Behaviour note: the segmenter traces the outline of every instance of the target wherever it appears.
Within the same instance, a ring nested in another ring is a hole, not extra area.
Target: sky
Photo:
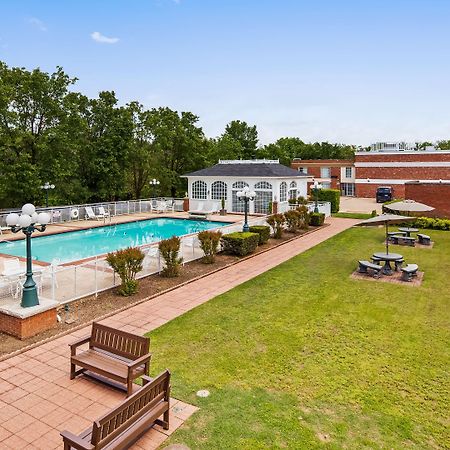
[[[50,71],[61,65],[69,75],[78,77],[75,89],[91,97],[103,90],[114,90],[122,105],[135,99],[148,108],[162,106],[196,113],[206,135],[212,137],[220,135],[229,121],[238,119],[257,126],[261,144],[272,142],[281,137],[298,137],[305,141],[327,141],[363,145],[378,141],[416,141],[450,139],[450,26],[450,0],[119,0],[0,0],[0,59],[8,65]]]

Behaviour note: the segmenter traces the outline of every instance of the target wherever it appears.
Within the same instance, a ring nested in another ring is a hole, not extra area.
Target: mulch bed
[[[55,327],[26,340],[21,340],[0,332],[0,357],[70,330],[95,319],[131,306],[159,293],[171,289],[196,278],[203,276],[237,262],[242,258],[232,255],[218,254],[214,264],[205,264],[198,260],[187,263],[182,268],[180,276],[175,278],[165,278],[155,274],[139,280],[139,293],[130,297],[124,297],[118,294],[115,288],[99,293],[97,297],[91,296],[74,301],[69,304],[69,310],[67,313],[62,306],[58,312],[62,319]],[[258,247],[252,256],[301,236],[304,232],[294,235],[286,232],[281,239],[270,239],[268,243]],[[73,323],[66,323],[67,319]],[[311,230],[317,229],[313,226]]]
[[[393,272],[391,276],[381,274],[380,278],[375,278],[370,274],[359,273],[357,270],[350,275],[350,278],[360,280],[368,281],[385,282],[394,284],[398,284],[406,286],[419,287],[422,283],[424,272],[417,271],[417,276],[412,278],[411,282],[401,281],[402,272]]]

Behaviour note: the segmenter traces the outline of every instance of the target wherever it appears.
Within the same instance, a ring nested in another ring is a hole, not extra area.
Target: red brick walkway
[[[81,377],[69,381],[69,350],[67,344],[77,337],[88,334],[89,326],[70,334],[56,339],[0,363],[0,449],[50,449],[63,448],[59,432],[64,429],[77,433],[88,427],[92,422],[124,398],[124,394]],[[330,219],[329,226],[286,244],[167,293],[117,314],[102,322],[126,331],[142,334],[152,330],[191,309],[274,267],[354,225],[359,221],[346,219]],[[171,413],[171,427],[167,432],[156,427],[139,440],[134,449],[154,449],[159,445],[195,411],[195,407],[174,400]]]

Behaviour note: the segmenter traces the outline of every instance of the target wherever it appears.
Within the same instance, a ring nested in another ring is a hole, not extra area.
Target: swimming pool
[[[33,259],[48,262],[56,261],[61,262],[67,262],[79,260],[132,246],[137,246],[159,241],[174,236],[181,236],[209,229],[218,228],[230,223],[196,220],[168,218],[156,218],[146,220],[88,229],[38,237],[32,239],[32,251]],[[0,253],[22,257],[26,257],[25,241],[0,242]]]

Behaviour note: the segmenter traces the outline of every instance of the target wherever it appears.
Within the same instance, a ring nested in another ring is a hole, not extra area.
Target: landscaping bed
[[[135,295],[127,297],[122,296],[117,293],[117,287],[100,293],[97,297],[89,296],[69,303],[69,313],[65,312],[63,306],[58,312],[63,320],[52,329],[26,340],[21,340],[0,332],[0,357],[70,330],[83,324],[135,304],[190,281],[237,262],[242,258],[236,256],[219,253],[216,258],[216,262],[212,264],[205,264],[198,260],[193,261],[184,265],[179,276],[175,278],[164,278],[157,274],[139,279],[139,292]],[[258,246],[252,256],[301,236],[305,231],[297,234],[285,233],[281,239],[271,239],[265,244]],[[66,319],[73,319],[73,323],[65,323]]]

